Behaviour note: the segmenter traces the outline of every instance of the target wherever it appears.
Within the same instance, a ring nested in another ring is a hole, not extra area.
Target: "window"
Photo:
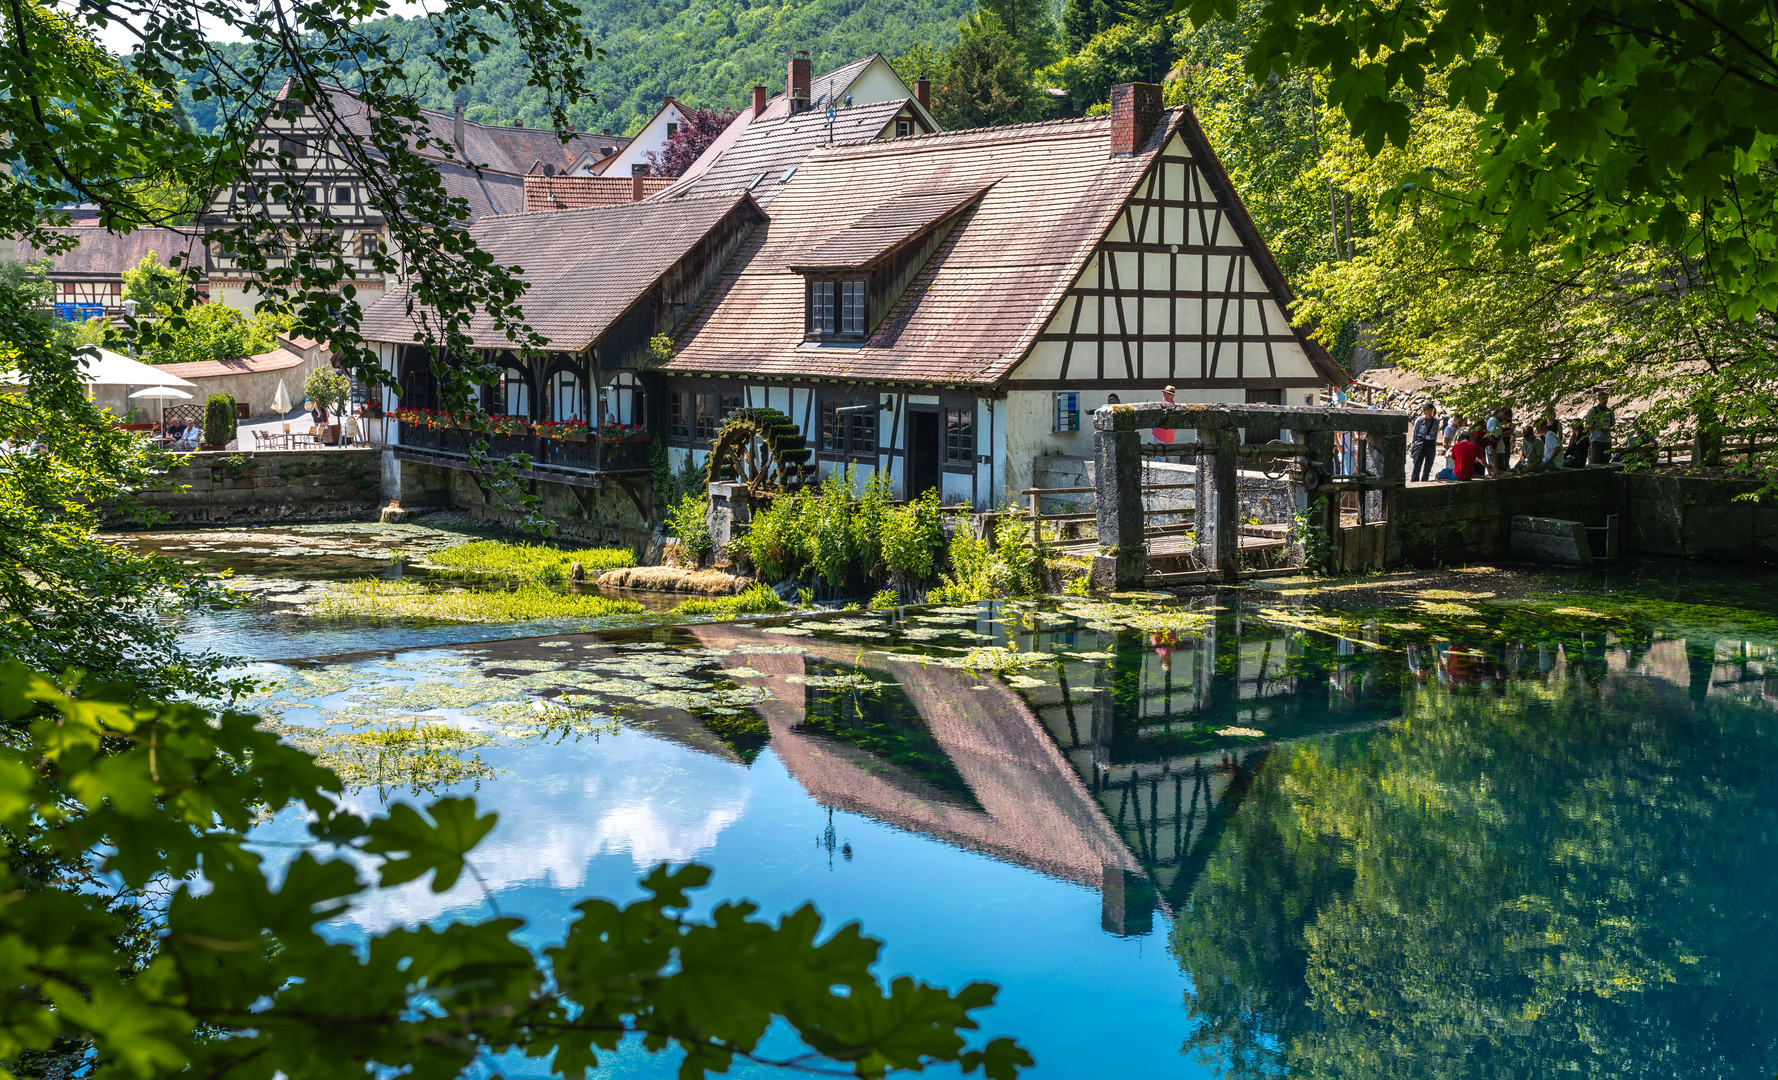
[[[300,159],[308,154],[308,146],[306,141],[302,139],[285,137],[278,140],[278,153],[283,154],[287,153]]]
[[[846,281],[841,283],[841,309],[840,332],[844,334],[864,334],[866,324],[866,290],[864,281]]]
[[[717,396],[713,393],[698,393],[695,397],[696,405],[694,431],[695,437],[700,440],[709,440],[714,438],[718,429],[717,412]]]
[[[650,170],[650,166],[643,163],[639,163],[631,165],[631,176],[647,176]]]
[[[317,186],[308,186],[302,189],[304,201],[312,206],[321,202],[321,189]]]
[[[816,281],[811,283],[810,316],[809,330],[813,334],[833,334],[835,330],[835,303],[836,283],[831,281]]]
[[[973,462],[975,457],[974,440],[974,405],[945,408],[945,463],[950,464],[968,464]]]
[[[242,200],[247,203],[257,203],[259,199],[259,192],[257,187],[251,183],[243,187],[241,191]]]
[[[668,122],[667,126],[667,138],[670,139],[675,136],[679,128],[679,124],[674,122]]]
[[[381,247],[381,241],[377,232],[368,231],[359,233],[356,241],[357,257],[368,259],[377,255]]]
[[[717,418],[719,426],[727,421],[730,415],[742,407],[742,396],[738,394],[721,394],[718,398]]]
[[[829,400],[822,403],[821,446],[824,453],[854,457],[874,457],[877,452],[878,405],[874,402],[858,402],[843,400]],[[856,410],[841,413],[842,407]]]
[[[577,374],[571,371],[560,371],[551,378],[550,393],[551,419],[557,421],[581,418],[580,384]]]
[[[1077,391],[1065,391],[1055,393],[1055,416],[1054,431],[1058,433],[1080,431],[1080,415]]]
[[[501,382],[502,399],[500,403],[504,414],[509,416],[526,417],[530,416],[529,386],[524,374],[516,370],[509,369],[502,375]]]
[[[913,135],[913,121],[910,119],[898,119],[896,122],[896,137],[907,137]]]
[[[352,188],[348,186],[337,186],[334,190],[333,202],[337,204],[349,204],[353,202],[352,192]]]
[[[669,394],[669,437],[675,439],[690,440],[692,431],[691,408],[691,395],[684,392],[674,391]]]

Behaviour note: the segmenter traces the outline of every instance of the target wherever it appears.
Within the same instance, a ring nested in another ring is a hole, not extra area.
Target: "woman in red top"
[[[1453,463],[1452,472],[1459,481],[1468,481],[1474,479],[1478,460],[1482,453],[1481,440],[1483,436],[1479,430],[1471,433],[1469,438],[1461,440],[1454,444],[1451,451]]]

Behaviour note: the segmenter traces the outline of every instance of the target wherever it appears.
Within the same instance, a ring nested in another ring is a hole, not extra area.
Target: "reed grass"
[[[426,557],[424,566],[472,576],[557,585],[569,580],[571,565],[580,562],[589,579],[607,570],[634,566],[637,558],[630,548],[597,548],[565,549],[539,544],[478,540],[443,549]]]
[[[776,613],[786,610],[787,606],[770,587],[763,584],[756,584],[735,595],[722,597],[687,599],[673,610],[673,614],[686,615],[738,616]]]
[[[590,594],[560,593],[534,582],[522,583],[512,590],[477,591],[432,588],[418,582],[370,579],[340,584],[318,602],[315,611],[325,617],[416,618],[473,623],[494,623],[604,617],[645,613],[641,603]]]

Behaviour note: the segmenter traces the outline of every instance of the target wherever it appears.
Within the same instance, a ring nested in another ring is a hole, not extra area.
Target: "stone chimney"
[[[1129,83],[1113,86],[1111,93],[1111,119],[1110,153],[1116,156],[1127,156],[1135,153],[1145,146],[1160,120],[1162,113],[1162,91],[1160,85],[1145,83]]]
[[[923,108],[930,110],[930,81],[922,75],[916,82],[914,88],[915,98]]]
[[[453,105],[453,139],[458,155],[463,155],[465,151],[465,106],[461,103]]]
[[[755,85],[752,90],[752,112],[754,117],[758,117],[766,108],[769,100],[769,95],[767,87],[760,85]]]
[[[810,60],[807,51],[797,51],[789,62],[787,77],[787,93],[791,113],[794,114],[809,109],[811,94],[811,75]]]
[[[612,132],[610,128],[604,128],[600,131],[602,135],[607,137],[611,136]]]
[[[634,172],[631,177],[632,181],[631,192],[632,202],[641,202],[645,195],[644,179],[647,173],[639,172]]]

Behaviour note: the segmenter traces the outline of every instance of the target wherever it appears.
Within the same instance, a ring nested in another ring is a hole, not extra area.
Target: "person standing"
[[[1464,418],[1458,413],[1454,412],[1449,415],[1443,430],[1443,442],[1445,453],[1445,467],[1450,468],[1452,464],[1451,451],[1455,443],[1465,435]]]
[[[1439,433],[1439,426],[1435,407],[1430,401],[1422,406],[1421,416],[1415,421],[1411,437],[1410,450],[1412,461],[1412,482],[1430,481],[1433,472],[1432,465],[1437,452]]]
[[[1615,422],[1615,416],[1609,404],[1608,393],[1602,389],[1598,394],[1595,406],[1589,410],[1583,421],[1588,433],[1588,452],[1586,464],[1590,466],[1608,463],[1610,457],[1611,435]]]

